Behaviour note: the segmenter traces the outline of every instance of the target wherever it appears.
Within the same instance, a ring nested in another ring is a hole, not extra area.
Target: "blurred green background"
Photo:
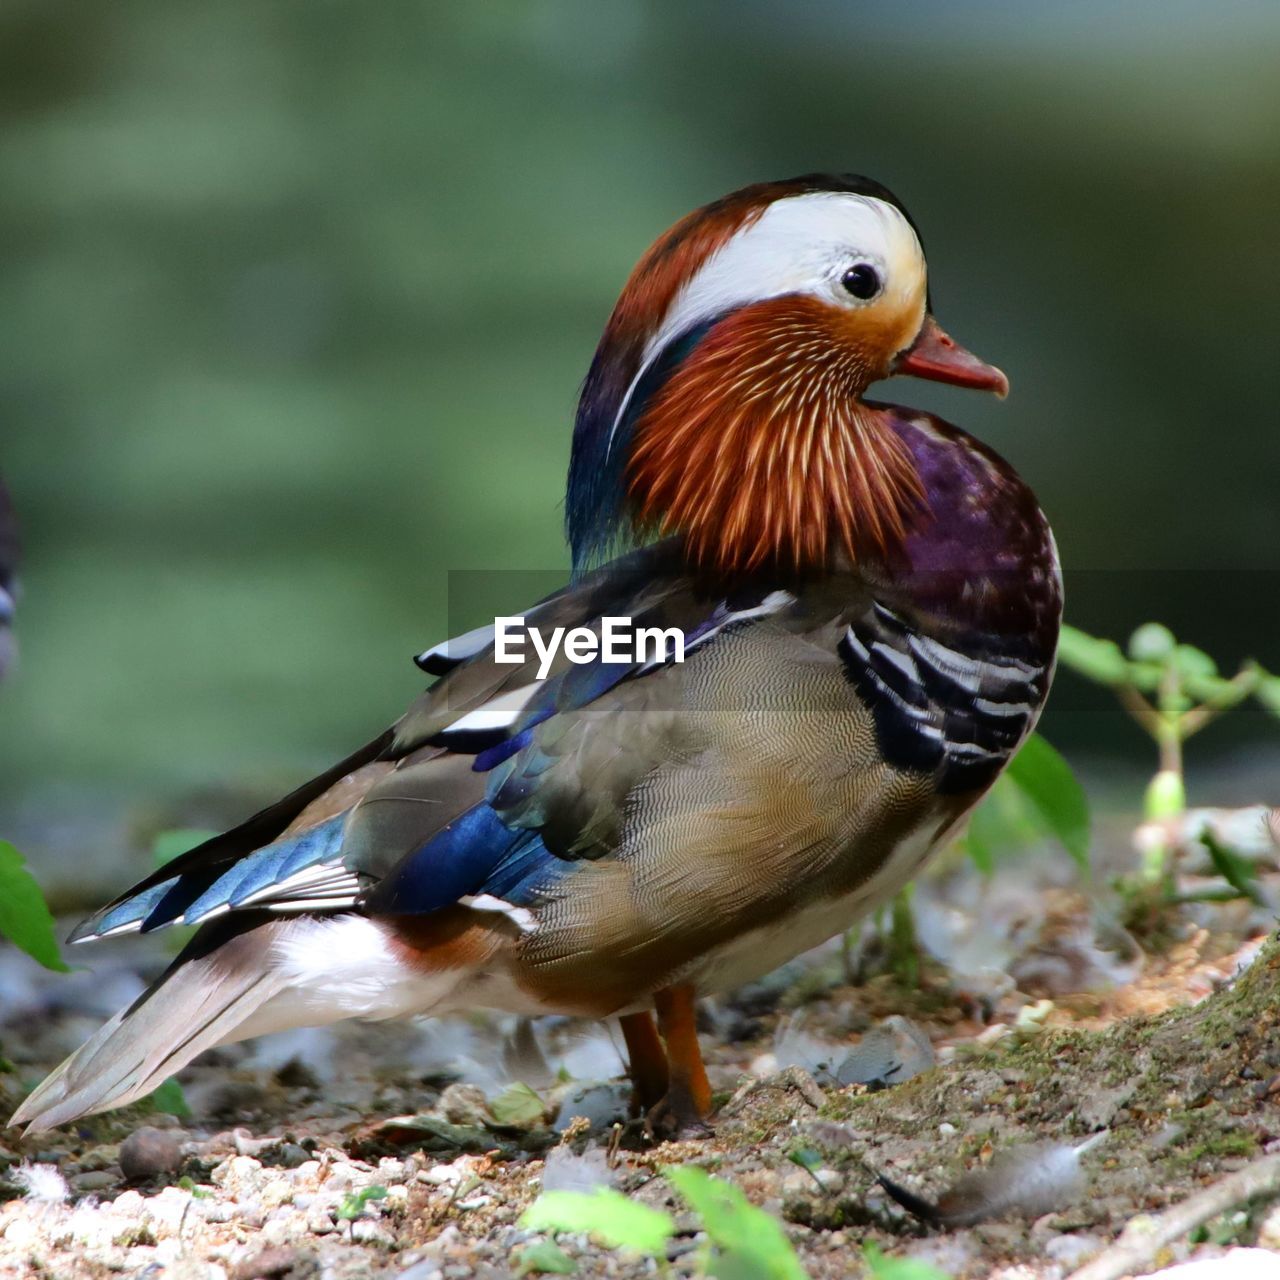
[[[1277,336],[1280,331],[1280,6],[1263,3],[684,3],[524,0],[467,4],[125,0],[90,7],[51,0],[6,0],[0,14],[0,465],[23,517],[27,552],[19,670],[0,692],[0,828],[38,852],[83,849],[98,819],[205,793],[270,794],[373,734],[422,686],[408,656],[475,617],[448,616],[450,571],[562,568],[560,497],[576,389],[621,282],[650,239],[688,209],[742,183],[820,168],[863,170],[894,187],[923,226],[939,318],[961,341],[1011,374],[1007,403],[921,384],[893,385],[892,397],[938,410],[992,441],[1038,489],[1072,573],[1069,616],[1081,626],[1117,634],[1154,615],[1229,663],[1247,652],[1280,666],[1275,620],[1280,550]],[[1066,747],[1146,757],[1144,745],[1099,694],[1062,679],[1045,727]],[[1242,714],[1205,749],[1269,732]]]

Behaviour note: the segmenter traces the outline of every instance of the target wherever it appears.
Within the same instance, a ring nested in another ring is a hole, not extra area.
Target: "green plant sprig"
[[[1058,655],[1063,665],[1086,679],[1111,689],[1122,707],[1156,744],[1158,767],[1144,795],[1144,820],[1153,823],[1167,822],[1186,813],[1184,743],[1219,717],[1252,698],[1280,719],[1280,679],[1251,659],[1244,661],[1234,675],[1225,678],[1212,657],[1194,646],[1179,642],[1167,626],[1152,622],[1139,627],[1130,637],[1126,652],[1115,642],[1063,625]],[[1154,839],[1147,848],[1139,880],[1158,891],[1166,900],[1173,900],[1172,849],[1168,840]]]

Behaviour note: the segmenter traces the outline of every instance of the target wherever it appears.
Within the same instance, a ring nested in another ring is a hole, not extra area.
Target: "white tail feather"
[[[236,1032],[262,1005],[281,990],[285,980],[268,957],[277,927],[273,922],[238,936],[211,953],[176,966],[130,1009],[116,1015],[62,1064],[24,1101],[9,1123],[26,1125],[29,1132],[51,1128],[79,1117],[128,1104],[144,1096],[205,1049],[241,1038]]]
[[[317,918],[302,916],[271,920],[237,936],[205,955],[178,963],[129,1009],[114,1017],[51,1074],[23,1103],[9,1122],[35,1132],[138,1100],[206,1049],[276,1031],[325,1024],[347,1018],[388,1019],[448,1009],[467,972],[461,969],[425,972],[406,963],[384,925],[355,913]]]

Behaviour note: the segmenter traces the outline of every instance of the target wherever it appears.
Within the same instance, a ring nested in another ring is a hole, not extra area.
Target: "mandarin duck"
[[[16,517],[5,486],[0,481],[0,677],[4,674],[13,657],[14,643],[11,628],[17,591],[16,577],[19,557],[19,543]]]
[[[446,641],[417,659],[435,681],[396,724],[312,782],[150,875],[78,928],[74,941],[186,923],[200,928],[161,978],[48,1077],[13,1116],[35,1130],[134,1101],[208,1047],[290,1027],[471,1009],[620,1018],[636,1098],[660,1132],[698,1131],[712,1103],[695,1029],[695,999],[751,980],[838,933],[897,892],[957,827],[1032,730],[1051,684],[1062,593],[1053,537],[1031,491],[998,454],[937,416],[863,398],[872,381],[903,374],[1006,394],[1006,377],[948,338],[932,315],[921,239],[901,202],[864,177],[816,175],[746,187],[683,218],[644,254],[618,299],[580,393],[568,478],[565,518],[574,567],[571,583],[522,615],[528,629],[603,628],[608,618],[682,634],[683,643],[646,656],[499,655],[493,626]]]

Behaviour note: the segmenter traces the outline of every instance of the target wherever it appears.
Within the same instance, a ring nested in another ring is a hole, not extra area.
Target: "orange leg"
[[[651,1014],[646,1011],[622,1016],[620,1022],[629,1058],[629,1073],[635,1088],[635,1100],[642,1112],[646,1112],[658,1105],[667,1093],[669,1085],[669,1073],[667,1057]]]
[[[658,991],[654,997],[660,1030],[666,1046],[670,1072],[670,1084],[663,1103],[651,1113],[650,1120],[655,1130],[664,1129],[681,1137],[708,1133],[706,1121],[711,1109],[711,1093],[697,1037],[694,993],[692,986],[682,985]]]

